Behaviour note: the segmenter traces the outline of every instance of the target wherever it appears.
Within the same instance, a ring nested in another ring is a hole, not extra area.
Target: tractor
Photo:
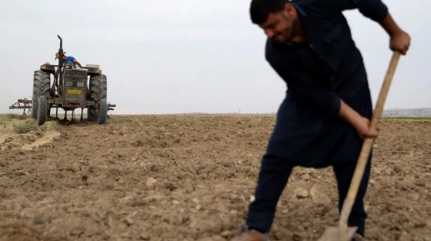
[[[72,121],[73,115],[75,109],[81,109],[81,121],[83,118],[84,109],[87,109],[87,120],[96,122],[103,125],[107,120],[107,113],[109,107],[107,101],[107,79],[98,65],[89,65],[78,67],[73,64],[67,63],[64,59],[65,53],[63,50],[63,40],[61,36],[57,35],[60,42],[60,46],[56,55],[58,58],[58,64],[54,65],[49,63],[42,64],[39,70],[34,71],[32,103],[32,116],[40,126],[51,117],[51,109],[55,109],[56,118],[58,118],[58,108],[64,109],[64,117],[67,118],[67,112],[72,110]]]

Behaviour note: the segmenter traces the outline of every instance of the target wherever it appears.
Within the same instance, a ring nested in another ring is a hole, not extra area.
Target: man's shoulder
[[[77,59],[75,57],[71,56],[66,56],[66,60],[69,61],[74,61]]]
[[[333,0],[328,1],[316,0],[294,0],[293,3],[295,3],[298,7],[300,11],[304,15],[320,16],[331,15],[338,10],[334,7],[334,3]]]

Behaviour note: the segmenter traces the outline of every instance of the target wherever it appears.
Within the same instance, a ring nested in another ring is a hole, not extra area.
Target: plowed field
[[[237,231],[244,218],[247,207],[253,196],[259,163],[275,120],[272,115],[146,115],[142,116],[113,116],[105,126],[87,122],[59,123],[52,121],[46,123],[47,127],[18,131],[10,121],[24,121],[4,118],[0,125],[0,241],[63,241],[67,240],[94,241],[106,240],[119,241],[125,240],[178,241],[194,240],[207,241],[218,241],[229,240]],[[380,135],[375,146],[372,175],[367,196],[367,208],[369,216],[367,223],[367,240],[382,241],[431,241],[431,121],[423,119],[409,120],[388,119],[382,122]],[[271,234],[271,240],[300,241],[317,240],[327,226],[335,225],[337,220],[335,182],[331,168],[319,170],[296,168],[280,201],[276,218]]]

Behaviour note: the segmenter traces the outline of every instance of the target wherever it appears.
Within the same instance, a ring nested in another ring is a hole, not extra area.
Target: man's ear
[[[287,16],[294,16],[296,13],[295,9],[292,3],[288,2],[286,3],[285,3],[283,11]]]

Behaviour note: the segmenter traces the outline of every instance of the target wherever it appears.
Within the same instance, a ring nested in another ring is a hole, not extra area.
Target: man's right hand
[[[371,128],[370,126],[370,122],[368,118],[364,117],[357,112],[342,100],[340,98],[340,110],[339,115],[345,120],[353,126],[361,137],[365,139],[366,138],[375,138],[378,136],[378,132],[375,128]]]
[[[358,133],[363,139],[368,138],[376,138],[378,135],[378,130],[375,128],[371,128],[369,119],[365,118],[366,117],[362,117],[360,118],[359,118],[355,125],[355,127]]]

